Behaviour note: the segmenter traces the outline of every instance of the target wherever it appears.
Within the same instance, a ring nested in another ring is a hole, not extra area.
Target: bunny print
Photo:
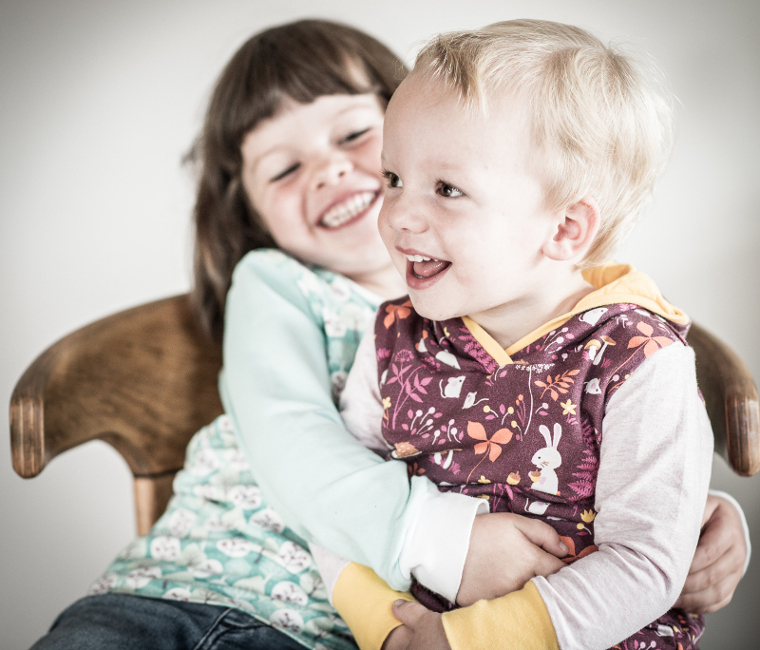
[[[540,449],[534,454],[531,462],[540,469],[530,473],[530,477],[533,482],[532,489],[554,495],[558,495],[558,478],[555,471],[561,464],[561,456],[557,448],[562,434],[562,429],[560,423],[554,423],[554,436],[552,441],[549,430],[545,425],[540,425],[539,430],[546,442],[546,447]]]

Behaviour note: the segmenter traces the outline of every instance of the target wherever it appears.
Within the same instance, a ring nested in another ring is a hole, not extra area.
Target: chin
[[[414,308],[417,314],[424,318],[436,321],[444,321],[461,316],[462,314],[455,312],[450,309],[439,306],[431,305],[426,305],[424,301],[415,301],[414,297],[410,296]]]

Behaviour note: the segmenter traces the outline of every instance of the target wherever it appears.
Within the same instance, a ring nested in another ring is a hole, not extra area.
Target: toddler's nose
[[[428,229],[428,222],[424,215],[424,209],[416,204],[410,197],[389,197],[387,194],[381,212],[381,221],[383,221],[393,230],[398,232],[421,233]]]

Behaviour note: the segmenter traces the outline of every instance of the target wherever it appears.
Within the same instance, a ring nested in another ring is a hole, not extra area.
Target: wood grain
[[[221,365],[221,349],[207,339],[198,326],[186,294],[139,306],[102,319],[66,336],[46,350],[35,360],[20,379],[11,397],[10,412],[13,467],[18,474],[27,478],[35,476],[58,454],[92,439],[106,440],[125,458],[135,478],[144,479],[135,493],[148,496],[147,483],[155,481],[151,499],[164,502],[145,505],[151,512],[160,514],[168,497],[162,489],[183,464],[186,445],[192,435],[222,411],[217,388],[217,378]]]
[[[687,337],[689,344],[694,348],[697,361],[697,374],[698,384],[705,400],[715,439],[715,449],[728,463],[735,472],[742,476],[752,476],[760,470],[760,405],[754,380],[745,364],[726,344],[697,324],[693,324]]]

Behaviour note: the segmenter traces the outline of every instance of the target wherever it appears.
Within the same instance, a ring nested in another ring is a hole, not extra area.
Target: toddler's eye
[[[404,186],[400,178],[394,173],[386,170],[382,170],[382,176],[384,177],[389,188],[400,188]]]
[[[442,181],[438,183],[437,192],[440,195],[446,198],[456,198],[464,195],[464,193],[456,187],[452,185]]]
[[[270,182],[275,182],[281,180],[296,171],[300,167],[300,163],[295,163],[270,179]]]
[[[349,143],[357,139],[366,133],[370,130],[369,126],[368,128],[353,132],[348,135],[341,140],[341,143]]]

